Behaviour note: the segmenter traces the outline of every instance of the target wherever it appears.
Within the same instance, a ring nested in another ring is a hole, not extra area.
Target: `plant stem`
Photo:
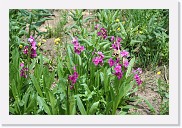
[[[67,115],[69,115],[69,98],[68,91],[69,91],[68,88],[69,89],[67,85],[67,92],[66,91],[67,99]]]

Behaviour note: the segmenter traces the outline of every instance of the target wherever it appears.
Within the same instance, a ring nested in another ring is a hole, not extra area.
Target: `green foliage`
[[[123,38],[123,41],[122,46],[130,51],[131,55],[137,57],[137,61],[136,63],[138,66],[146,68],[154,67],[157,65],[168,64],[169,62],[169,10],[124,10],[120,11],[108,10],[99,10],[97,14],[98,20],[99,18],[99,23],[103,25],[108,31],[109,35],[115,35],[119,36]],[[119,19],[119,22],[116,22],[116,19]],[[118,28],[120,28],[120,31],[118,31]]]
[[[38,27],[45,23],[44,22],[48,20],[52,20],[52,18],[48,18],[53,15],[50,11],[42,9],[34,10],[16,9],[10,9],[9,12],[9,21],[10,19],[9,28],[9,46],[10,50],[12,50],[19,47],[19,45],[23,45],[23,46],[27,45],[27,41],[22,41],[22,39],[26,38],[26,39],[30,37],[30,35],[36,36],[34,37],[37,38],[46,34],[47,33],[41,32],[39,31]]]
[[[30,58],[24,55],[20,49],[17,48],[20,43],[24,46],[28,43],[21,38],[27,38],[31,35],[35,36],[35,40],[40,36],[45,34],[38,31],[38,28],[46,21],[52,19],[48,17],[53,15],[49,10],[10,10],[10,85],[9,89],[10,99],[10,104],[9,108],[10,114],[19,115],[17,114],[36,115],[113,115],[117,114],[122,115],[128,114],[128,111],[132,108],[136,108],[136,106],[127,104],[131,101],[137,101],[144,100],[148,106],[152,114],[157,114],[151,103],[146,99],[142,97],[133,97],[132,95],[138,90],[138,86],[134,76],[133,69],[138,66],[147,67],[151,65],[156,66],[164,63],[168,63],[168,58],[169,54],[168,49],[168,10],[96,10],[93,15],[83,18],[83,10],[74,10],[69,13],[66,11],[61,11],[60,15],[62,16],[56,28],[48,30],[47,37],[60,37],[65,42],[57,45],[56,53],[56,57],[52,59],[54,63],[48,63],[45,56],[40,52],[37,58]],[[116,61],[119,57],[121,65],[122,76],[120,79],[116,76],[114,67],[109,67],[108,60],[111,58]],[[121,48],[115,52],[119,52],[118,56],[113,54],[115,51],[111,49],[113,43],[110,39],[111,36],[122,37]],[[84,46],[84,50],[79,54],[75,54],[75,47],[71,42],[76,36],[81,46]],[[98,24],[107,30],[107,37],[105,40],[96,33],[100,30],[95,30],[94,26]],[[24,78],[20,76],[20,64],[23,60],[28,70],[28,77]],[[130,52],[130,58],[128,58],[129,63],[128,68],[124,66],[125,57],[122,57],[120,53],[122,50],[126,50]],[[102,52],[104,56],[102,64],[94,65],[93,60],[98,55],[98,51]],[[70,76],[76,72],[78,73],[78,78],[74,84],[70,82]],[[168,101],[161,105],[162,110],[160,114],[166,114],[168,109],[166,108]],[[162,92],[162,84],[158,80],[159,92],[161,96],[168,95]],[[69,16],[74,20],[73,24],[66,26]],[[69,36],[69,43],[67,39],[63,39],[64,36]],[[84,26],[89,23],[87,27]],[[99,21],[94,21],[96,19]]]
[[[163,115],[168,115],[169,113],[169,84],[165,83],[167,82],[165,81],[160,78],[157,80],[158,89],[159,90],[157,90],[161,97],[162,102],[161,100],[160,110],[160,114]]]

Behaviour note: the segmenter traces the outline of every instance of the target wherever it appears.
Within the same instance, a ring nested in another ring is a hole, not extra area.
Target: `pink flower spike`
[[[78,45],[78,39],[75,37],[74,39],[73,37],[72,44],[77,45]]]
[[[134,78],[136,81],[138,85],[142,84],[142,80],[140,78],[138,74],[135,74]]]
[[[20,63],[20,67],[24,67],[24,63]]]
[[[102,52],[98,52],[98,54],[103,60],[104,56]]]
[[[129,56],[129,52],[128,52],[125,50],[124,50],[120,53],[122,57],[128,57]]]
[[[117,76],[118,80],[120,80],[122,78],[123,74],[122,72],[118,72],[114,74]]]
[[[139,68],[137,70],[139,74],[142,74],[142,70],[143,69]]]
[[[114,69],[116,73],[121,72],[121,66],[119,65],[117,65]]]
[[[114,41],[115,37],[113,36],[111,36],[111,41]]]
[[[100,25],[98,24],[96,24],[94,28],[95,28],[96,31],[98,29]]]
[[[114,60],[113,61],[111,57],[108,61],[110,67],[114,66],[115,63]]]
[[[97,32],[97,34],[99,37],[102,33],[101,32]]]
[[[96,65],[97,67],[98,63],[99,65],[100,59],[99,57],[94,57],[96,58],[92,58],[94,59],[92,60],[95,66]]]
[[[123,64],[125,68],[127,68],[129,64],[128,60],[126,60],[128,59],[124,60]]]
[[[117,42],[121,42],[122,40],[122,38],[118,37],[117,40]]]
[[[116,61],[116,63],[119,63],[120,62],[120,58],[117,58]]]
[[[85,49],[84,46],[81,46],[80,49],[81,52]]]
[[[73,70],[76,71],[76,66],[75,67],[74,65]]]
[[[34,40],[33,36],[30,36],[30,38],[28,40],[31,44]]]

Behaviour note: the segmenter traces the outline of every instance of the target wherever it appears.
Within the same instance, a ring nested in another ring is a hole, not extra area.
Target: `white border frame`
[[[0,3],[0,32],[1,38],[0,42],[1,54],[2,57],[0,65],[1,69],[0,74],[1,81],[0,82],[0,103],[1,101],[0,110],[0,117],[3,125],[21,124],[42,125],[40,124],[49,125],[51,124],[56,125],[116,125],[148,125],[146,124],[155,125],[179,125],[179,102],[179,93],[178,89],[179,79],[179,66],[179,61],[178,46],[179,48],[178,39],[178,1],[174,0],[124,0],[126,1],[118,0],[83,0],[85,1],[80,0],[79,2],[75,0],[39,0],[7,0]],[[169,115],[123,115],[125,116],[112,115],[82,116],[78,115],[74,116],[68,115],[70,116],[61,115],[57,116],[53,115],[49,116],[45,115],[41,116],[35,115],[31,116],[23,115],[9,115],[9,39],[9,9],[17,9],[15,8],[24,9],[36,9],[40,8],[51,9],[84,9],[82,8],[91,9],[139,9],[169,9],[169,27],[170,31],[169,36],[169,48],[170,52],[169,59],[169,75],[170,91],[169,96],[170,102],[169,111]]]

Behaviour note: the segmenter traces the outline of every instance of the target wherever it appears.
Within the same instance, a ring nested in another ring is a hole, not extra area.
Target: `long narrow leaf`
[[[86,111],[82,102],[79,96],[77,94],[77,105],[79,109],[79,111],[80,111],[82,115],[87,115]]]

